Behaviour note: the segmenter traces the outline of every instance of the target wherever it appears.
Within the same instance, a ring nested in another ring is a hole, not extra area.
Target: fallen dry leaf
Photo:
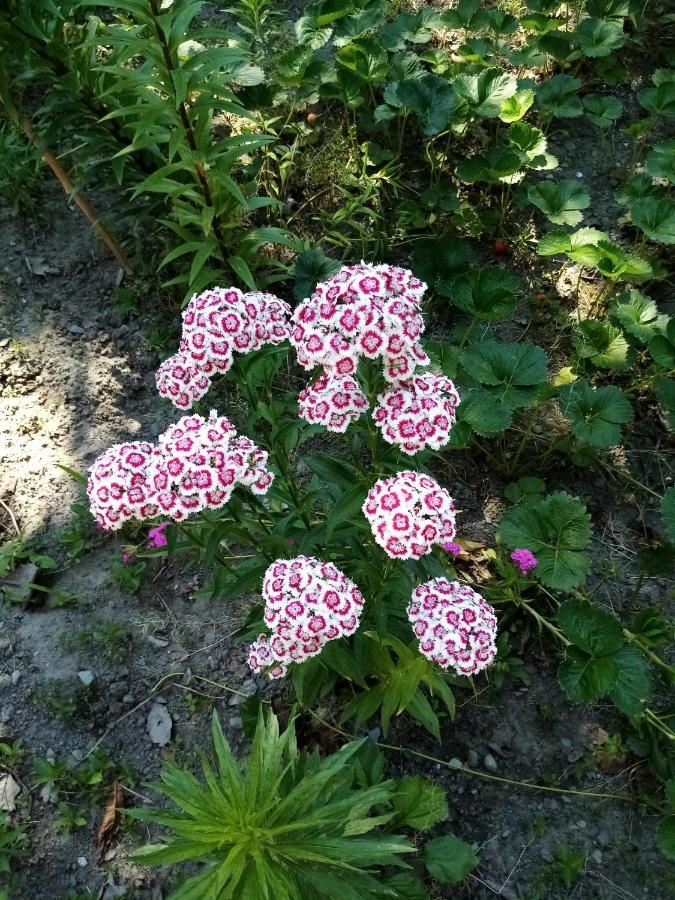
[[[120,809],[124,808],[125,804],[125,795],[124,790],[120,784],[115,781],[112,785],[107,798],[103,818],[97,836],[97,847],[99,854],[99,862],[102,862],[110,847],[113,838],[119,827],[120,821]]]
[[[16,799],[21,791],[21,788],[12,775],[8,773],[0,778],[0,809],[9,812],[13,812],[16,807]]]
[[[52,275],[61,275],[61,270],[60,269],[47,263],[43,256],[26,256],[25,259],[26,266],[33,275],[41,276]]]

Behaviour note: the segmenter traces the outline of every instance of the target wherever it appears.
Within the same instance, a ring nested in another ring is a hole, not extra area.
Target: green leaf
[[[481,384],[490,386],[490,393],[494,394],[507,408],[514,409],[528,405],[535,400],[542,385],[546,383],[548,376],[546,356],[543,350],[535,345],[524,343],[516,344],[485,341],[473,345],[463,351],[460,356],[462,367],[470,376]]]
[[[458,98],[467,108],[468,114],[490,118],[497,118],[500,114],[503,102],[510,98],[517,92],[517,80],[515,76],[498,68],[488,68],[476,75],[466,75],[462,74],[456,77],[453,83],[454,90]]]
[[[500,108],[499,116],[500,120],[506,123],[512,123],[520,121],[530,108],[534,101],[534,91],[530,89],[526,89],[517,92],[503,101]]]
[[[666,369],[675,369],[675,317],[668,320],[664,334],[659,334],[652,339],[649,344],[649,351],[654,361]]]
[[[639,228],[651,239],[660,243],[671,244],[675,243],[675,201],[665,197],[658,199],[654,197],[649,197],[635,202],[630,208],[632,224]]]
[[[547,80],[536,88],[536,100],[543,113],[546,117],[570,118],[579,116],[583,114],[583,107],[577,93],[581,85],[580,79],[564,74],[558,74]]]
[[[638,101],[651,115],[656,117],[671,118],[675,117],[675,82],[670,81],[666,81],[652,88],[648,88],[638,92]]]
[[[351,466],[341,460],[326,455],[306,456],[303,461],[311,471],[318,475],[323,480],[329,484],[335,483],[344,489],[350,490],[358,480],[359,477],[357,471]]]
[[[539,500],[532,499],[527,505],[521,505],[505,512],[498,529],[498,536],[501,542],[509,547],[530,549],[539,561],[534,573],[543,584],[556,590],[568,590],[582,583],[589,568],[590,559],[586,551],[591,537],[590,519],[582,502],[577,498],[560,491]]]
[[[656,185],[654,185],[650,176],[644,173],[639,173],[630,177],[627,182],[618,189],[615,195],[617,202],[624,206],[632,206],[635,201],[648,197],[658,195],[659,189]]]
[[[335,503],[326,522],[326,540],[330,540],[333,533],[338,526],[347,523],[352,522],[357,518],[365,500],[368,492],[368,484],[357,484],[349,490],[345,491]]]
[[[418,831],[424,831],[434,826],[448,817],[448,807],[445,791],[436,784],[421,776],[411,776],[400,781],[392,798],[395,813],[394,818],[394,824],[398,826],[405,825]]]
[[[499,267],[493,267],[466,272],[453,280],[450,292],[452,302],[464,312],[480,320],[493,320],[502,318],[508,315],[515,309],[518,281],[513,273]]]
[[[665,533],[670,540],[675,542],[675,487],[671,487],[666,490],[660,504],[660,510]]]
[[[675,379],[663,377],[658,377],[654,380],[653,387],[657,399],[666,412],[666,414],[670,428],[675,431]]]
[[[595,658],[579,653],[565,660],[559,667],[558,677],[561,686],[569,698],[574,702],[591,703],[607,695],[617,680],[619,669],[618,663],[611,657]]]
[[[583,252],[596,254],[595,248],[600,241],[607,237],[604,233],[592,228],[582,228],[571,234],[559,231],[550,232],[544,235],[540,240],[537,247],[537,254],[541,256],[548,256],[563,253],[570,255],[575,254],[579,257]]]
[[[624,44],[625,38],[622,22],[610,21],[594,18],[585,18],[579,26],[577,32],[581,48],[585,56],[592,58],[606,56]]]
[[[589,319],[579,323],[575,328],[572,334],[572,342],[579,358],[587,360],[598,368],[605,368],[616,371],[624,371],[628,366],[628,354],[629,346],[621,330],[609,322]]]
[[[441,16],[441,21],[447,28],[454,29],[463,29],[471,31],[478,30],[488,26],[489,22],[489,16],[488,11],[483,8],[484,4],[479,0],[460,0],[456,8],[443,12]]]
[[[648,175],[657,178],[665,178],[675,185],[675,139],[667,141],[664,141],[656,144],[645,160],[645,170]]]
[[[543,181],[529,188],[528,193],[529,200],[547,216],[553,223],[573,226],[579,223],[583,217],[579,211],[588,207],[590,203],[590,195],[576,182],[569,179],[557,182]]]
[[[385,102],[391,106],[412,111],[418,116],[425,135],[432,136],[446,129],[457,103],[455,93],[447,79],[431,74],[427,74],[420,77],[390,83],[385,87],[384,96]]]
[[[594,390],[588,383],[579,381],[560,388],[559,399],[561,413],[571,420],[573,433],[576,438],[598,448],[605,449],[619,444],[621,440],[621,425],[631,421],[633,417],[631,404],[620,390],[613,386],[605,386]]]
[[[583,99],[583,104],[586,110],[586,116],[593,124],[600,128],[605,129],[609,128],[617,119],[621,117],[623,109],[621,102],[614,95],[586,95]]]
[[[295,278],[294,295],[298,300],[302,300],[310,295],[316,287],[317,283],[328,280],[339,269],[340,265],[338,261],[327,256],[317,246],[300,252],[296,259],[293,270]]]
[[[611,656],[625,644],[621,624],[616,617],[585,601],[573,600],[563,604],[558,611],[558,623],[565,636],[577,647],[593,657],[604,657]]]
[[[665,332],[669,319],[667,315],[659,313],[656,303],[647,296],[636,289],[632,289],[628,291],[617,295],[610,310],[610,315],[617,320],[625,331],[642,342],[647,343],[653,338]]]
[[[617,662],[619,671],[617,679],[610,692],[610,698],[620,711],[629,716],[642,716],[652,693],[652,684],[647,663],[644,656],[636,647],[624,646],[617,651],[612,658]]]
[[[675,811],[675,777],[672,777],[666,782],[665,787],[665,792],[667,801],[671,809]]]
[[[495,147],[482,154],[475,155],[464,160],[457,166],[456,174],[459,179],[467,183],[482,182],[497,184],[503,181],[509,183],[512,179],[516,180],[523,175],[518,174],[522,164],[521,155],[513,149],[502,147]]]
[[[445,835],[433,839],[425,845],[423,856],[425,866],[431,877],[441,884],[458,884],[478,865],[479,861],[471,846],[464,841],[452,835]]]
[[[524,122],[515,122],[509,128],[507,134],[511,148],[517,150],[524,158],[524,164],[527,168],[544,169],[549,169],[557,167],[557,160],[547,152],[547,139],[541,130]]]
[[[671,860],[675,862],[675,816],[667,816],[658,823],[656,834],[656,842],[660,851]]]
[[[454,237],[449,237],[425,239],[415,242],[415,247],[412,258],[412,267],[416,274],[427,283],[431,292],[446,297],[451,297],[451,288],[452,282],[457,275],[470,266],[473,258],[473,251],[471,246],[468,242]]]
[[[500,402],[493,394],[481,389],[470,389],[462,393],[462,400],[458,413],[458,426],[462,423],[468,424],[477,433],[483,436],[490,436],[502,432],[511,424],[512,416],[512,410]]]

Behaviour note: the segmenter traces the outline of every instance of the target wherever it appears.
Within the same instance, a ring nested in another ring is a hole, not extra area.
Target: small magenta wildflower
[[[530,551],[526,549],[516,549],[510,554],[510,558],[516,565],[519,569],[522,575],[526,575],[537,566],[538,562],[534,554]]]
[[[133,555],[127,552],[124,552],[121,557],[121,560],[124,565],[128,565],[132,562],[133,558]]]
[[[148,533],[148,539],[147,546],[151,549],[157,549],[167,545],[167,539],[164,532],[169,523],[167,522],[163,522],[158,525],[150,529]]]
[[[462,548],[458,543],[450,541],[446,541],[443,545],[444,551],[456,557],[462,552]]]

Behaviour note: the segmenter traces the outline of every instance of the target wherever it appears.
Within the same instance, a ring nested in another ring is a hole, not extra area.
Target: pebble
[[[379,726],[377,726],[368,731],[368,736],[372,741],[376,742],[380,740],[381,734],[381,730]]]
[[[243,726],[241,717],[234,716],[229,718],[229,725],[231,729],[237,730],[241,730]]]
[[[493,755],[488,753],[484,756],[483,761],[483,765],[487,770],[492,772],[496,772],[498,768],[497,763]]]
[[[609,846],[610,838],[608,830],[602,826],[599,831],[596,839],[599,844],[604,847]]]
[[[476,768],[479,762],[479,757],[477,752],[473,749],[469,749],[467,753],[467,763],[470,768]]]
[[[601,850],[595,850],[590,853],[591,860],[597,864],[601,864],[603,859]]]
[[[458,758],[454,757],[448,761],[448,767],[456,769],[463,769],[463,763]]]
[[[68,328],[69,333],[76,335],[81,335],[85,333],[85,329],[78,325],[70,325]]]
[[[21,671],[17,669],[12,672],[11,676],[12,684],[15,685],[17,684],[21,677]]]
[[[160,648],[164,648],[168,646],[169,642],[168,640],[163,639],[155,637],[152,635],[147,635],[147,641],[156,647]]]
[[[86,857],[82,856],[81,856],[77,858],[77,865],[83,868],[87,866],[88,865],[88,861]]]
[[[78,672],[78,678],[86,687],[90,686],[93,682],[95,677],[92,671],[88,670],[83,670]]]
[[[581,829],[585,829],[587,825],[586,821],[584,820],[578,820],[576,823],[577,828]]]

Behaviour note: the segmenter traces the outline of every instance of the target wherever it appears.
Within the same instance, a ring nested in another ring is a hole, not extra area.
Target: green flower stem
[[[675,741],[675,733],[666,725],[661,717],[655,713],[650,708],[646,708],[644,712],[645,717],[649,723],[671,741]]]
[[[640,636],[635,634],[626,628],[623,628],[623,634],[627,641],[637,647],[651,662],[667,671],[669,675],[675,677],[675,667],[669,664],[650,649]]]
[[[566,638],[560,629],[559,629],[544,616],[543,616],[536,610],[525,600],[521,597],[516,600],[518,605],[527,610],[540,625],[544,627],[549,631],[566,647],[571,646],[571,642]]]

